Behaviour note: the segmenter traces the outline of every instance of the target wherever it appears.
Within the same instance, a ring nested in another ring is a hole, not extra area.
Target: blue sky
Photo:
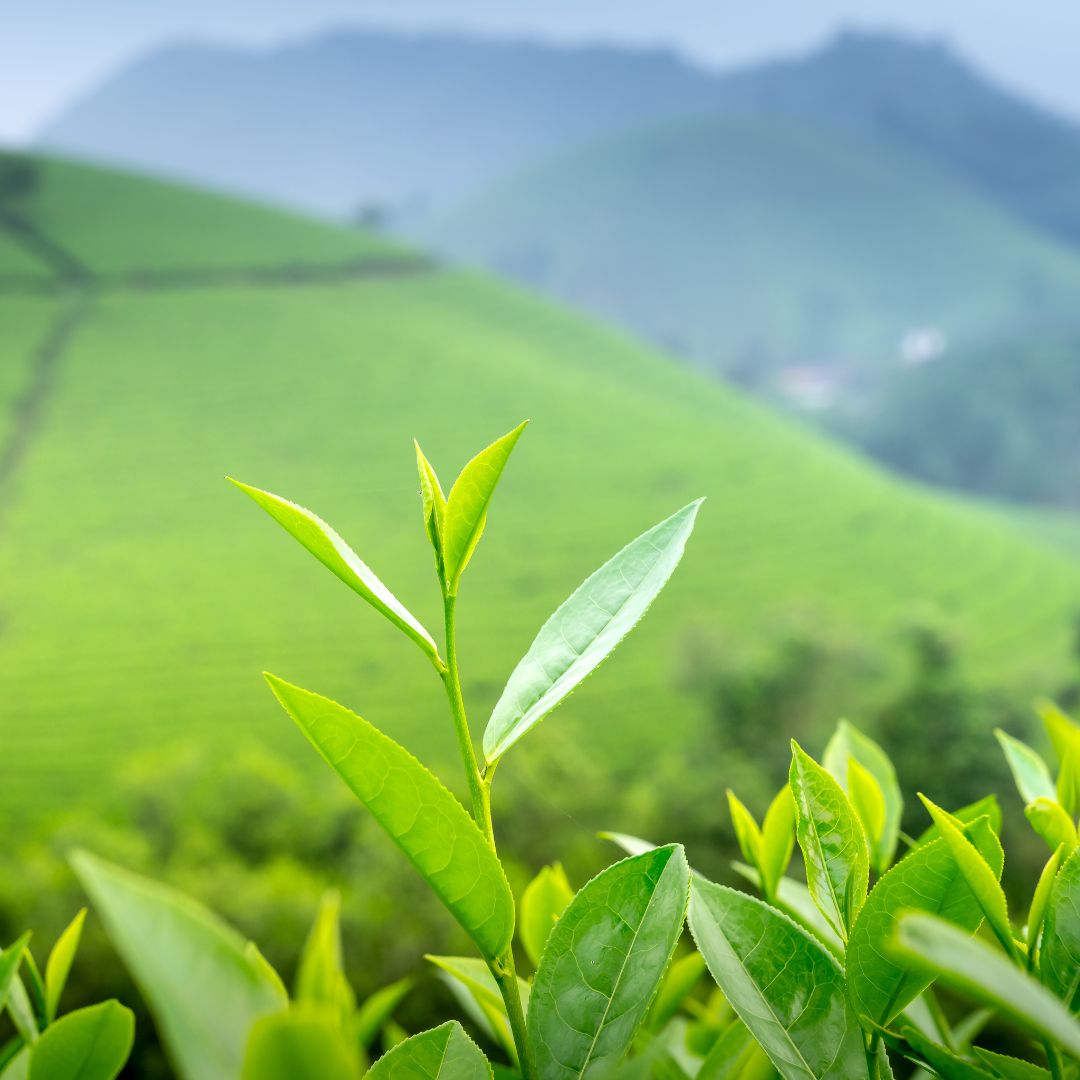
[[[561,40],[601,40],[670,45],[709,63],[723,65],[811,47],[844,25],[894,29],[946,38],[997,80],[1080,119],[1080,3],[1074,0],[741,0],[351,0],[185,0],[177,5],[144,0],[43,0],[31,4],[5,0],[0,38],[0,142],[25,140],[57,108],[142,50],[175,38],[204,38],[256,46],[317,32],[333,24],[455,28],[492,34],[529,34]]]

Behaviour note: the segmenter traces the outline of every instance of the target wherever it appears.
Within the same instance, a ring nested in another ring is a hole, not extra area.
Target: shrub
[[[424,526],[432,546],[444,613],[443,649],[333,530],[307,509],[258,489],[239,485],[305,547],[416,645],[444,685],[470,796],[468,811],[420,761],[361,717],[336,702],[268,674],[272,692],[315,748],[379,823],[473,943],[475,956],[428,956],[487,1049],[483,1052],[456,1019],[409,1037],[393,1018],[408,982],[390,985],[358,1005],[343,968],[337,895],[325,896],[305,944],[290,995],[262,953],[199,903],[83,851],[72,856],[75,868],[148,1002],[177,1071],[188,1080],[331,1080],[424,1077],[442,1080],[519,1076],[526,1080],[592,1076],[844,1078],[878,1080],[906,1061],[943,1078],[1074,1076],[1080,1049],[1080,868],[1076,823],[1080,807],[1080,728],[1050,704],[1041,713],[1060,765],[1056,779],[1036,751],[1002,732],[998,735],[1032,825],[1052,852],[1032,891],[1026,925],[1016,924],[1001,888],[1000,808],[991,796],[950,812],[923,797],[930,822],[917,838],[903,832],[903,798],[893,765],[881,747],[849,724],[840,724],[818,762],[793,741],[788,778],[759,824],[733,792],[728,801],[744,861],[737,868],[762,897],[711,882],[690,869],[683,847],[610,834],[629,853],[575,892],[558,863],[544,868],[515,899],[495,839],[491,789],[499,761],[608,656],[654,601],[681,559],[700,504],[690,504],[630,543],[581,585],[543,626],[492,712],[477,754],[462,695],[455,627],[461,579],[484,530],[493,495],[524,424],[470,460],[447,495],[417,446]],[[979,1033],[995,1013],[1026,1032],[1019,1058],[1003,1054]],[[935,988],[950,987],[989,1010],[951,1022]],[[23,1031],[16,1052],[34,1059],[48,1036]],[[1,956],[15,979],[25,952],[21,943]],[[787,872],[797,844],[806,882]],[[380,1036],[384,1052],[369,1068],[369,1055]],[[115,1074],[84,1067],[83,1080]],[[707,968],[717,990],[700,989]]]

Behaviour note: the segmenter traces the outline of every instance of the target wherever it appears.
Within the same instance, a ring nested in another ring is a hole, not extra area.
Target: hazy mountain
[[[722,85],[669,52],[606,48],[561,48],[536,44],[349,31],[262,52],[190,44],[156,51],[121,71],[63,113],[40,134],[41,145],[68,153],[116,162],[323,213],[345,215],[369,203],[421,203],[450,197],[569,142],[651,119],[714,108],[722,96]]]
[[[1036,107],[992,84],[969,66],[948,46],[880,35],[846,33],[819,52],[798,60],[767,63],[729,76],[723,81],[727,103],[773,114],[816,120],[875,135],[921,153],[969,179],[1019,215],[1075,243],[1080,243],[1080,126]]]
[[[1080,254],[1031,227],[936,163],[887,141],[813,125],[786,117],[743,114],[682,121],[612,136],[548,159],[416,224],[415,236],[453,259],[479,264],[608,318],[695,362],[772,396],[788,397],[803,405],[851,410],[867,403],[886,372],[947,358],[952,349],[1080,320]]]
[[[162,49],[134,62],[56,117],[39,136],[41,145],[69,153],[121,163],[330,214],[346,215],[365,203],[420,205],[457,196],[569,144],[623,128],[724,108],[793,115],[881,136],[935,158],[1030,220],[1080,242],[1080,128],[997,89],[944,46],[887,36],[848,33],[810,55],[722,74],[697,68],[669,52],[603,47],[581,48],[451,36],[342,31],[263,52],[192,44]]]

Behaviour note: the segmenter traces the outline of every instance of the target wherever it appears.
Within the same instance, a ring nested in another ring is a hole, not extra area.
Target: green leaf
[[[87,910],[83,907],[61,934],[54,946],[47,961],[45,975],[46,997],[46,1016],[49,1024],[55,1019],[62,994],[76,953],[78,949]]]
[[[423,453],[418,442],[414,439],[421,489],[422,511],[425,529],[436,556],[436,565],[442,570],[442,532],[446,508],[446,499],[435,471]]]
[[[28,1080],[31,1051],[30,1047],[24,1045],[13,1057],[0,1074],[0,1080]]]
[[[31,936],[31,932],[26,932],[7,948],[0,953],[0,1011],[2,1011],[7,1002],[17,978],[18,969],[21,964]]]
[[[455,482],[447,498],[442,533],[442,549],[447,591],[450,596],[456,595],[461,577],[485,528],[488,509],[496,487],[510,455],[529,421],[525,421],[483,450],[467,463]]]
[[[573,898],[574,894],[561,864],[555,863],[540,870],[524,891],[519,909],[518,933],[527,954],[534,967],[538,966],[547,940],[553,927]]]
[[[896,936],[891,945],[892,951],[905,963],[919,970],[926,980],[936,978],[1011,1017],[1038,1035],[1054,1040],[1071,1055],[1080,1057],[1080,1025],[1061,1001],[997,950],[942,919],[921,913],[909,913],[898,919]]]
[[[773,897],[790,862],[795,843],[796,807],[790,785],[785,784],[774,798],[765,815],[760,834],[760,854],[765,894],[767,898]]]
[[[489,1029],[487,1033],[503,1049],[514,1064],[518,1063],[517,1051],[499,986],[485,962],[475,958],[427,955],[426,959],[437,967],[464,991],[483,1018],[483,1025]],[[517,978],[518,990],[523,1009],[527,1009],[532,986],[524,980]]]
[[[693,951],[672,963],[664,977],[649,1014],[648,1023],[650,1030],[657,1032],[676,1016],[684,1002],[692,992],[700,980],[706,968],[704,959],[698,952]]]
[[[457,1022],[451,1021],[436,1028],[408,1038],[378,1060],[368,1073],[365,1080],[490,1080],[492,1075],[490,1066],[477,1046],[471,1041]]]
[[[761,876],[760,883],[764,892],[768,885],[765,875],[761,873],[762,853],[762,838],[760,829],[750,812],[729,787],[726,793],[735,836],[744,859],[756,869]]]
[[[1063,843],[1051,855],[1039,876],[1029,910],[1027,932],[1027,940],[1030,954],[1034,951],[1038,943],[1051,893],[1058,870],[1068,854]]]
[[[885,822],[878,842],[870,845],[872,861],[879,874],[892,863],[898,842],[903,810],[903,800],[895,769],[889,757],[879,745],[847,721],[841,720],[824,751],[823,764],[845,790],[851,793],[847,772],[850,759],[854,758],[877,781],[885,802]]]
[[[852,756],[849,760],[847,775],[848,781],[847,790],[850,801],[866,837],[871,867],[879,876],[887,870],[890,859],[882,848],[886,822],[886,806],[884,794],[876,778]]]
[[[295,985],[295,1000],[325,1006],[336,1019],[343,1031],[350,1022],[355,1008],[355,997],[343,971],[342,952],[339,922],[340,908],[340,895],[333,889],[323,895],[316,917],[300,958]]]
[[[887,1026],[932,980],[909,970],[886,957],[886,945],[894,937],[896,917],[905,910],[917,910],[939,915],[972,933],[982,921],[982,911],[948,845],[941,838],[910,852],[879,880],[857,918],[848,943],[846,963],[849,996],[856,1014],[875,1024]],[[995,874],[1000,874],[1003,863],[1002,850],[985,817],[964,828]]]
[[[1074,819],[1080,811],[1080,745],[1069,748],[1062,758],[1056,788],[1057,800],[1068,815]]]
[[[1062,710],[1054,703],[1045,699],[1036,703],[1036,710],[1042,721],[1059,762],[1063,761],[1071,749],[1080,749],[1080,727]]]
[[[494,763],[503,753],[566,698],[617,646],[642,617],[671,576],[680,561],[702,500],[697,500],[637,538],[593,574],[556,610],[539,632],[523,659],[518,663],[492,713],[484,735],[483,747],[487,763]]]
[[[283,1010],[288,1004],[279,982],[268,973],[266,964],[237,933],[200,904],[174,890],[131,873],[82,851],[71,856],[72,865],[102,918],[111,939],[149,1005],[178,1074],[187,1080],[234,1080],[240,1074],[247,1038],[252,1025],[262,1016]]]
[[[999,836],[1002,824],[1002,815],[1000,806],[995,795],[990,795],[950,812],[952,819],[966,826],[980,818],[987,818],[990,830]],[[936,823],[929,826],[914,842],[913,848],[920,847],[941,838],[941,831]]]
[[[861,1031],[844,995],[844,975],[837,961],[806,932],[767,904],[746,894],[696,878],[693,884],[689,918],[691,931],[712,975],[734,1010],[786,1080],[807,1080],[824,1077],[865,1078],[868,1074]]]
[[[1069,853],[1077,847],[1078,839],[1076,827],[1072,820],[1056,800],[1040,797],[1025,807],[1025,815],[1035,831],[1045,842],[1052,851],[1063,844]]]
[[[995,729],[995,735],[1003,751],[1017,788],[1025,805],[1039,798],[1056,799],[1055,786],[1048,767],[1042,756],[1024,742],[1011,736],[1001,729]]]
[[[134,1040],[134,1014],[114,999],[103,1003],[71,1012],[48,1026],[34,1047],[30,1059],[29,1080],[114,1080],[128,1059]]]
[[[438,649],[430,635],[414,616],[405,608],[333,528],[312,512],[281,497],[229,478],[234,485],[247,494],[335,575],[408,636],[433,660],[438,660]]]
[[[370,1047],[385,1022],[390,1019],[400,1003],[416,983],[412,978],[403,978],[377,990],[360,1005],[354,1021],[354,1031],[360,1046],[365,1049]]]
[[[358,1057],[338,1025],[326,1014],[308,1009],[299,1010],[263,1017],[252,1028],[243,1067],[242,1080],[359,1080]]]
[[[973,1052],[985,1064],[992,1069],[996,1076],[1009,1080],[1050,1080],[1051,1075],[1048,1070],[1027,1061],[998,1053],[979,1047],[974,1047]]]
[[[963,833],[963,824],[943,810],[926,797],[920,794],[921,799],[941,833],[943,838],[977,901],[990,927],[1006,952],[1015,962],[1018,958],[1007,908],[1007,901],[998,879],[982,855]]]
[[[567,1075],[579,1076],[616,1065],[626,1052],[657,990],[681,933],[689,895],[689,870],[681,846],[667,846],[616,862],[582,888],[563,914],[549,939],[535,978],[528,1011],[528,1039],[539,1080],[563,1080]]]
[[[328,763],[359,798],[423,877],[489,960],[501,957],[511,945],[514,928],[514,903],[503,869],[487,840],[460,803],[429,770],[401,746],[345,707],[268,674],[267,680],[281,704]]]
[[[1080,1011],[1080,851],[1074,851],[1064,864],[1054,880],[1046,910],[1041,949],[1039,956],[1041,981],[1075,1012]]]
[[[965,1060],[950,1050],[929,1039],[911,1025],[904,1025],[900,1033],[910,1046],[926,1064],[930,1066],[936,1074],[946,1080],[994,1080],[993,1074]]]
[[[817,907],[804,883],[789,877],[782,877],[778,883],[776,895],[768,902],[781,911],[814,937],[838,958],[843,958],[845,944]],[[735,861],[731,867],[741,876],[760,890],[760,874],[756,869]]]
[[[830,773],[806,754],[793,739],[791,765],[789,778],[796,805],[796,832],[806,867],[807,880],[811,896],[835,931],[845,940],[867,893],[869,874],[868,852],[864,831],[842,787]]]
[[[741,1020],[735,1019],[724,1031],[715,1043],[701,1064],[696,1080],[738,1080],[751,1050],[755,1044],[749,1030]]]

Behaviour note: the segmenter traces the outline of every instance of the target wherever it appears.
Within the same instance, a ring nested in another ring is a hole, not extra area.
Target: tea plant
[[[29,948],[30,933],[26,933],[0,953],[0,1014],[6,1008],[16,1032],[0,1049],[0,1079],[5,1080],[114,1080],[128,1059],[134,1040],[134,1017],[131,1011],[114,999],[59,1015],[59,1006],[81,938],[86,911],[82,909],[62,933],[50,951],[43,975]]]
[[[502,473],[524,428],[522,424],[469,461],[447,494],[418,446],[422,522],[433,552],[443,611],[442,647],[332,528],[307,509],[257,488],[237,484],[320,561],[414,643],[443,684],[469,795],[468,811],[426,766],[369,722],[336,702],[268,674],[269,686],[290,717],[406,856],[475,944],[476,955],[428,957],[496,1056],[498,1075],[544,1080],[592,1076],[744,1078],[879,1080],[904,1060],[947,1080],[1076,1077],[1080,1047],[1080,862],[1075,824],[1080,802],[1080,729],[1051,707],[1043,713],[1061,765],[1057,781],[1033,749],[1000,734],[1033,825],[1053,852],[1033,892],[1026,926],[1015,926],[1001,888],[1000,808],[992,797],[950,813],[925,799],[929,827],[917,839],[901,834],[902,800],[894,769],[882,748],[850,725],[841,723],[819,762],[793,742],[789,779],[759,824],[732,792],[728,799],[744,861],[735,868],[761,890],[761,899],[692,873],[682,848],[611,834],[629,853],[575,893],[560,866],[545,867],[515,903],[497,851],[492,799],[494,775],[503,756],[596,669],[644,614],[680,562],[701,502],[691,503],[632,542],[584,582],[543,626],[494,706],[478,751],[467,716],[456,636],[457,602]],[[335,899],[325,901],[305,948],[292,998],[259,952],[199,904],[82,852],[73,863],[146,997],[178,1072],[188,1080],[336,1080],[340,1078],[470,1080],[492,1077],[493,1065],[456,1020],[407,1038],[392,1016],[409,984],[391,986],[358,1007],[342,969]],[[1010,1057],[976,1044],[992,1010],[1031,1034],[1029,1061]],[[939,981],[975,997],[986,1009],[950,1022],[932,987]],[[787,873],[798,845],[806,882]],[[705,995],[699,985],[707,968],[718,989]],[[377,1040],[385,1051],[369,1068]],[[682,940],[688,922],[694,949]]]

